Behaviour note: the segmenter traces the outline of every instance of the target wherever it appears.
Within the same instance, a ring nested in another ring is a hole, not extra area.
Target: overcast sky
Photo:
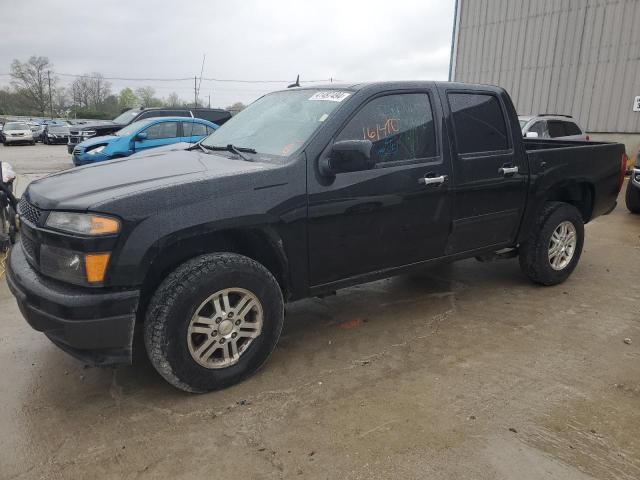
[[[185,1],[111,1],[93,2],[68,0],[61,2],[31,0],[27,2],[13,2],[0,8],[0,74],[8,73],[12,59],[26,60],[31,55],[48,56],[57,72],[73,74],[99,72],[108,77],[147,78],[177,78],[199,76],[203,58],[206,54],[203,77],[246,80],[294,80],[299,72],[302,81],[333,78],[342,81],[364,81],[410,79],[446,79],[448,72],[454,0],[371,0],[367,1],[325,0],[320,2],[272,0],[221,1],[217,0]],[[286,87],[286,83],[244,83],[202,81],[199,98],[206,100],[210,93],[212,106],[226,106],[236,101],[250,102],[267,91]],[[193,100],[193,80],[177,82],[111,80],[113,93],[124,87],[153,86],[158,96],[165,97],[174,91],[185,100]],[[0,75],[0,84],[8,85],[9,77]],[[61,84],[67,85],[74,79],[61,77]]]

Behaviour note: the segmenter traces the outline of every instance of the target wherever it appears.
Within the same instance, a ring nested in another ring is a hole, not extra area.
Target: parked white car
[[[589,141],[589,137],[586,133],[571,116],[565,115],[540,114],[535,116],[529,115],[525,116],[521,115],[518,116],[523,136],[529,138],[557,139],[562,140],[576,140]]]
[[[28,143],[35,146],[35,141],[33,136],[33,132],[28,124],[24,122],[7,122],[4,126],[3,132],[4,142],[3,140],[4,145],[19,143]]]

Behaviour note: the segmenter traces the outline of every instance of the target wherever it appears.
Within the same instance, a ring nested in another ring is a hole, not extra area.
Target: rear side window
[[[565,128],[565,122],[557,120],[548,120],[548,126],[549,134],[550,138],[554,138],[567,136]]]
[[[453,118],[456,141],[459,154],[507,150],[509,146],[506,124],[502,109],[498,100],[495,96],[489,94],[449,93],[448,98]]]
[[[184,132],[183,136],[202,136],[207,135],[207,126],[203,124],[190,122],[183,122],[183,132]]]
[[[565,122],[565,128],[567,136],[582,135],[582,131],[580,129],[575,123],[571,122]]]
[[[427,94],[419,93],[415,94],[398,94],[375,98],[365,105],[349,122],[339,134],[335,141],[348,140],[369,140],[373,142],[372,156],[376,163],[381,163],[435,157],[437,153],[433,115],[430,100]]]
[[[163,122],[150,126],[143,132],[147,133],[147,139],[149,140],[169,138],[173,138],[178,136],[178,122]]]

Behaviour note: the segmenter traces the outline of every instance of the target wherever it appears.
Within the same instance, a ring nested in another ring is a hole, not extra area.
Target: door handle
[[[446,175],[443,175],[435,177],[430,177],[426,176],[418,179],[418,183],[425,185],[425,186],[434,185],[438,186],[442,184],[447,180],[447,176]]]
[[[504,166],[498,169],[499,174],[506,177],[508,176],[512,176],[518,173],[519,168],[517,166],[513,167]]]

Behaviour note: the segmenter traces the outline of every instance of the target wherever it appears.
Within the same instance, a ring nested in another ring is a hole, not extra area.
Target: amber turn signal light
[[[119,232],[120,225],[118,221],[112,218],[92,215],[91,218],[91,222],[90,235],[97,235],[114,234]]]
[[[98,283],[103,282],[110,257],[110,253],[97,253],[95,254],[86,254],[85,259],[85,270],[88,283]]]

